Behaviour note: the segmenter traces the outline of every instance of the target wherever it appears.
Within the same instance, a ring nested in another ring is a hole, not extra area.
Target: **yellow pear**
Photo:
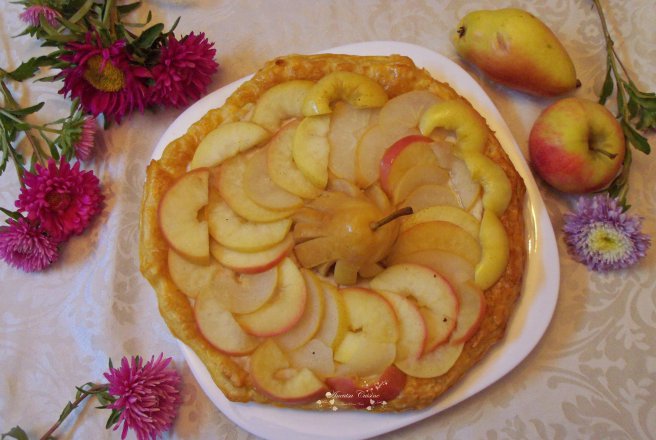
[[[540,96],[555,96],[573,90],[580,84],[577,80],[574,64],[563,46],[551,30],[540,20],[524,10],[513,8],[474,11],[466,15],[457,26],[452,38],[455,48],[462,57],[476,66],[493,80],[528,93]]]

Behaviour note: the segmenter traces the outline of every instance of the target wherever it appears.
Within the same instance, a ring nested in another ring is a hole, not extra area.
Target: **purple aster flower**
[[[640,231],[642,221],[640,217],[629,216],[622,208],[616,199],[610,198],[607,193],[585,198],[580,198],[577,204],[575,213],[571,213],[564,216],[565,223],[563,228],[566,243],[572,256],[578,261],[586,265],[590,269],[602,272],[618,269],[625,268],[634,264],[645,255],[651,243],[650,237]]]
[[[143,366],[141,357],[132,357],[131,362],[124,356],[119,368],[112,368],[103,375],[109,382],[108,392],[117,399],[107,407],[119,411],[120,415],[114,431],[123,423],[121,438],[125,439],[129,429],[133,430],[139,440],[156,439],[158,435],[170,429],[181,401],[179,386],[181,377],[173,368],[167,368],[172,358],[163,359],[163,353],[156,360],[154,356]]]
[[[21,20],[29,25],[36,27],[40,25],[40,17],[43,16],[46,21],[50,26],[55,27],[59,26],[58,18],[61,17],[59,12],[45,5],[33,5],[27,7],[19,16]]]
[[[12,266],[27,272],[39,271],[44,269],[59,258],[58,242],[50,236],[36,224],[23,217],[16,220],[12,219],[8,219],[8,226],[4,226],[0,227],[0,258]]]

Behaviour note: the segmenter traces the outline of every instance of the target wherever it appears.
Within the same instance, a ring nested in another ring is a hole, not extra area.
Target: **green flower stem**
[[[46,440],[51,439],[54,431],[61,425],[71,412],[79,406],[88,396],[100,393],[105,391],[109,388],[107,384],[94,384],[87,390],[81,391],[75,401],[70,402],[66,405],[59,418],[41,438],[40,436],[40,440]]]

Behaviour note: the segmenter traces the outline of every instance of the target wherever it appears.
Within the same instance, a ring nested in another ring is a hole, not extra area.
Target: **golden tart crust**
[[[163,195],[176,179],[185,173],[198,145],[206,134],[224,122],[238,120],[248,113],[261,95],[274,85],[294,79],[318,80],[333,71],[349,71],[365,75],[382,85],[390,98],[412,90],[428,90],[442,99],[463,99],[449,86],[431,77],[428,72],[415,66],[410,58],[402,56],[360,56],[324,54],[320,55],[292,55],[272,60],[234,92],[221,107],[210,111],[190,127],[185,134],[168,145],[159,160],[154,160],[148,165],[140,217],[140,267],[142,273],[156,291],[160,312],[171,332],[194,351],[205,365],[214,381],[228,399],[238,402],[253,401],[278,405],[256,390],[249,375],[237,361],[215,349],[199,332],[189,300],[174,284],[168,272],[167,259],[169,247],[159,229],[157,217],[159,203]],[[511,183],[512,197],[508,207],[501,217],[510,242],[510,255],[509,262],[500,280],[485,292],[486,314],[477,332],[466,344],[454,366],[444,375],[428,379],[409,377],[401,394],[386,405],[375,407],[373,411],[399,411],[426,407],[458,381],[458,379],[476,364],[494,344],[502,338],[520,293],[525,263],[525,246],[523,212],[525,188],[522,180],[491,130],[488,136],[485,154],[503,168]],[[320,405],[310,404],[299,408],[320,409]]]

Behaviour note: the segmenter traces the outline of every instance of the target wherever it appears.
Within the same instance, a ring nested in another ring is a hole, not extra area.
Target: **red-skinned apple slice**
[[[260,343],[260,339],[246,333],[237,322],[230,311],[225,308],[221,299],[214,289],[206,289],[197,296],[194,306],[194,310],[196,322],[199,330],[209,343],[222,352],[231,355],[239,356],[251,353]]]
[[[301,404],[315,401],[324,396],[328,388],[322,381],[307,368],[293,368],[288,358],[273,340],[267,340],[251,355],[250,366],[250,372],[254,385],[261,393],[275,401],[287,404]]]
[[[396,356],[396,345],[398,338],[398,322],[391,305],[380,295],[372,290],[361,288],[347,288],[340,291],[346,307],[349,323],[349,330],[335,352],[335,360],[340,363],[337,373],[354,374],[360,376],[382,373],[385,368],[393,363]]]
[[[287,353],[292,366],[296,368],[308,368],[320,378],[328,377],[334,375],[335,367],[335,363],[333,359],[333,351],[331,347],[324,342],[316,338],[313,338],[301,347]]]
[[[463,343],[470,339],[478,329],[485,315],[486,307],[485,297],[483,291],[471,282],[465,282],[455,286],[455,290],[459,299],[460,308],[456,328],[451,336],[450,344],[458,344]]]
[[[399,338],[397,342],[397,349],[396,360],[405,359],[410,357],[419,358],[422,354],[426,345],[427,331],[427,327],[424,319],[419,309],[415,303],[406,297],[398,294],[385,291],[378,291],[391,305],[398,319],[399,325]]]
[[[278,283],[278,269],[274,267],[266,271],[255,274],[239,274],[222,267],[216,274],[211,283],[209,288],[215,291],[215,294],[227,310],[233,313],[250,313],[257,310],[269,301],[274,295],[276,291]]]
[[[424,354],[447,340],[455,327],[458,313],[458,299],[450,284],[441,275],[426,267],[413,264],[398,264],[389,267],[383,272],[370,281],[370,287],[380,292],[384,291],[415,299],[421,311],[427,308],[427,312],[423,314],[428,336],[424,350]],[[433,319],[426,321],[427,314]]]
[[[322,321],[315,337],[334,350],[341,342],[348,329],[348,316],[343,298],[336,287],[328,282],[320,279],[320,283],[322,287],[324,295],[324,313]],[[311,275],[316,277],[316,275],[312,274]]]
[[[251,313],[236,315],[236,320],[246,332],[255,336],[269,337],[279,335],[286,332],[299,322],[305,309],[307,301],[307,289],[303,276],[293,261],[287,258],[278,267],[278,282],[276,291],[271,299],[263,306]]]
[[[322,287],[318,279],[310,274],[308,270],[302,270],[303,276],[307,290],[307,301],[304,312],[300,319],[294,327],[288,331],[274,338],[282,350],[286,351],[290,351],[298,348],[307,343],[317,332],[323,318],[324,302],[324,295]]]
[[[290,217],[294,210],[276,210],[268,209],[254,202],[247,194],[244,188],[244,174],[246,169],[247,163],[246,159],[240,155],[223,163],[216,173],[213,175],[212,184],[219,192],[224,201],[240,216],[253,222],[271,222]]]
[[[432,139],[421,135],[410,135],[400,139],[386,149],[380,163],[380,170],[379,174],[381,187],[387,194],[391,194],[393,184],[395,179],[398,179],[402,175],[411,167],[418,164],[425,163],[438,162],[428,145],[432,142]],[[395,162],[397,163],[393,172],[392,167]],[[406,153],[401,156],[405,151]]]
[[[407,375],[419,378],[430,378],[440,376],[448,372],[455,363],[462,352],[464,346],[464,342],[459,344],[442,344],[434,350],[425,354],[418,359],[413,359],[409,358],[397,363],[396,366]]]
[[[275,266],[290,253],[294,245],[293,237],[289,233],[284,240],[264,250],[255,252],[246,252],[236,251],[223,246],[215,241],[211,241],[210,246],[210,251],[213,257],[226,267],[240,273],[252,274],[265,271]]]
[[[326,382],[332,391],[331,397],[337,398],[341,401],[360,409],[366,408],[370,409],[374,406],[381,405],[392,400],[398,396],[404,388],[407,380],[407,375],[394,366],[388,366],[383,373],[372,378],[366,378],[362,379],[357,382],[351,377],[331,377],[326,379]]]
[[[277,210],[292,210],[302,206],[303,200],[298,196],[287,191],[274,183],[268,173],[267,154],[267,148],[263,148],[255,152],[249,159],[245,169],[243,182],[246,194],[256,203],[268,209]]]
[[[426,266],[443,276],[452,286],[469,281],[474,280],[475,272],[475,267],[471,262],[460,256],[451,252],[435,249],[420,251],[398,256],[387,261],[389,265],[404,263],[412,263]]]
[[[392,201],[396,204],[407,198],[414,190],[421,186],[434,184],[443,185],[449,183],[449,172],[434,163],[416,165],[408,169],[395,183],[392,189]]]
[[[431,221],[418,224],[399,234],[398,238],[388,256],[386,261],[399,261],[399,257],[416,252],[436,249],[453,253],[465,259],[475,266],[480,261],[481,255],[481,247],[477,239],[474,238],[462,228],[449,222],[443,221]]]
[[[186,295],[191,298],[196,298],[200,293],[208,288],[216,274],[221,268],[216,260],[210,259],[209,264],[197,264],[189,260],[182,256],[173,249],[169,249],[168,256],[168,263],[169,273],[175,285]]]
[[[226,202],[222,200],[216,191],[211,191],[207,212],[210,236],[224,246],[237,251],[248,252],[260,251],[271,247],[283,241],[287,235],[291,226],[291,219],[283,219],[271,222],[261,223],[252,222],[242,218],[235,213]]]
[[[205,219],[199,219],[199,211],[208,204],[209,196],[209,170],[205,168],[199,168],[183,175],[166,191],[160,202],[158,210],[158,218],[160,230],[168,244],[179,253],[188,259],[200,264],[209,264],[209,239],[208,224]]]

